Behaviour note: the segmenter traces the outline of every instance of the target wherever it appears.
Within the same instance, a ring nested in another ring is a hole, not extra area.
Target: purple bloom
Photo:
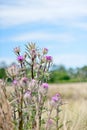
[[[51,105],[54,107],[56,107],[62,104],[62,102],[60,94],[57,94],[53,96],[51,100]]]
[[[16,85],[17,85],[18,81],[17,80],[13,80],[13,84]]]
[[[21,80],[25,83],[27,83],[28,79],[27,77],[23,77]]]
[[[43,88],[47,88],[48,90],[48,84],[47,83],[43,83],[42,86]]]
[[[52,56],[46,56],[46,60],[50,62],[52,61]]]
[[[55,103],[56,102],[58,101],[58,97],[57,96],[53,96],[52,99]]]
[[[25,100],[26,99],[29,98],[30,100],[31,96],[31,91],[29,90],[27,90],[24,95]]]
[[[18,56],[17,59],[19,62],[23,62],[24,58],[23,56]]]
[[[53,124],[53,120],[51,119],[48,120],[48,125],[52,125]]]
[[[60,94],[59,93],[54,96],[60,97]]]

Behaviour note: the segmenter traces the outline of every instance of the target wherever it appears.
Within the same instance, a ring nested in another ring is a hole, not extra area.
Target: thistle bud
[[[27,90],[24,95],[24,99],[26,104],[29,103],[30,103],[32,96],[31,95],[31,91],[29,90]]]
[[[47,48],[43,48],[43,51],[42,51],[44,55],[48,53],[48,49]]]
[[[40,87],[40,90],[39,90],[42,95],[43,95],[47,94],[48,88],[48,84],[47,83],[43,83]]]
[[[15,53],[19,54],[20,52],[20,47],[15,47],[14,50]]]
[[[56,107],[60,105],[61,105],[61,99],[60,94],[56,94],[56,95],[52,97],[51,101],[51,105],[54,107]]]

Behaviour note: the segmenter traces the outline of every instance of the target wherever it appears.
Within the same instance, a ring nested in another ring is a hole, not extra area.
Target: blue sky
[[[66,66],[67,67],[80,67],[84,65],[87,65],[87,0],[14,0],[16,1],[8,0],[0,0],[0,62],[4,61],[8,64],[9,64],[14,61],[16,61],[16,58],[13,52],[13,48],[19,45],[24,52],[24,45],[28,42],[34,42],[41,48],[46,46],[49,50],[49,55],[53,55],[54,63],[58,64],[62,64]]]

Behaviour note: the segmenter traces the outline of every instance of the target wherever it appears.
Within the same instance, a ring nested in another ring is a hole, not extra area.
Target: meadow
[[[61,111],[59,114],[60,119],[59,120],[59,124],[62,124],[63,122],[63,126],[59,129],[62,130],[87,130],[87,83],[65,83],[63,84],[49,84],[48,98],[50,99],[51,97],[57,93],[60,93],[63,101],[64,105],[63,105],[60,107]],[[55,130],[54,125],[49,129],[51,130]],[[52,112],[53,116],[55,115],[55,111]],[[9,91],[9,87],[7,87],[8,92]],[[11,92],[12,91],[12,87],[10,87]],[[47,116],[46,114],[45,117]],[[47,104],[46,105],[47,107]],[[49,108],[49,105],[48,106]]]
[[[19,46],[14,49],[15,54],[16,54],[19,65],[14,64],[8,67],[5,72],[6,72],[7,78],[6,76],[6,81],[2,80],[0,80],[0,84],[1,89],[0,94],[0,110],[2,114],[0,118],[1,122],[0,126],[1,130],[9,130],[10,126],[12,126],[13,126],[15,130],[87,130],[87,98],[87,82],[65,83],[69,80],[72,81],[70,76],[69,78],[64,67],[60,67],[62,71],[61,71],[57,73],[53,73],[53,76],[50,83],[48,84],[47,80],[49,79],[49,68],[51,67],[53,59],[52,56],[47,55],[48,51],[47,47],[42,49],[43,50],[38,50],[36,47],[35,43],[29,43],[26,47],[26,54],[22,55],[21,55]],[[58,83],[60,79],[64,81],[67,81],[65,82],[60,84]],[[5,116],[9,117],[9,121],[11,122],[8,122],[8,118],[5,118]],[[53,82],[56,81],[54,79],[58,77],[59,79],[56,79],[57,82]],[[58,73],[59,75],[61,74],[60,78],[59,78]],[[52,82],[56,83],[57,84],[52,84]],[[76,77],[72,76],[73,77],[76,79]],[[78,81],[82,81],[84,80],[80,80]]]
[[[60,122],[63,122],[63,127],[59,130],[87,130],[87,83],[68,83],[64,84],[50,84],[49,87],[49,92],[48,94],[49,98],[56,93],[60,92],[59,93],[61,94],[64,104],[64,106],[63,104],[61,108],[62,112],[61,110],[59,117],[60,115]],[[53,116],[55,113],[54,111]]]

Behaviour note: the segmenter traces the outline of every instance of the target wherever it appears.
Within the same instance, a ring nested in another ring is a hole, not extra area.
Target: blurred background
[[[41,0],[43,1],[37,0],[38,1],[32,0],[14,0],[16,1],[8,0],[0,0],[0,69],[0,75],[3,75],[2,74],[2,69],[16,61],[16,58],[13,52],[13,48],[17,47],[15,46],[20,46],[21,50],[24,52],[25,45],[29,42],[35,42],[39,48],[47,47],[49,51],[49,55],[52,55],[54,64],[52,69],[53,75],[53,76],[50,82],[55,82],[62,81],[60,82],[69,81],[87,81],[87,28],[87,1],[85,0]],[[54,71],[57,70],[59,71]]]

